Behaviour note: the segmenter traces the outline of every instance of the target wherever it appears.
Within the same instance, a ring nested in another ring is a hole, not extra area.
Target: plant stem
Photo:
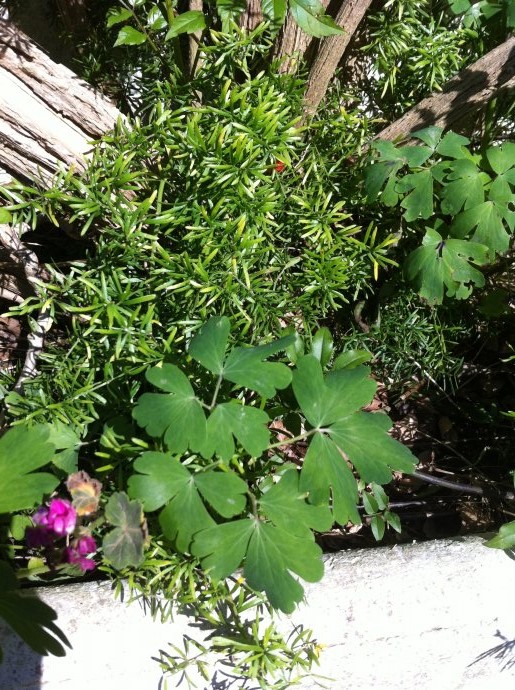
[[[268,446],[268,450],[269,450],[287,445],[289,445],[305,440],[318,431],[322,432],[325,430],[316,428],[318,429],[312,429],[297,436],[274,443]]]
[[[222,375],[219,375],[215,387],[211,403],[208,408],[211,412],[213,410],[216,404],[217,397],[220,389],[221,383],[223,378]]]

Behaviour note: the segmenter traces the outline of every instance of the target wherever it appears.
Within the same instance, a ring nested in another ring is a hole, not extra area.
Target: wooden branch
[[[305,107],[305,119],[315,113],[317,108],[327,91],[329,84],[348,45],[371,4],[373,0],[344,0],[335,19],[336,23],[344,29],[346,33],[327,37],[322,41],[310,71],[304,99]]]
[[[515,37],[511,37],[505,42],[465,69],[447,83],[442,92],[435,93],[423,100],[397,120],[380,132],[376,138],[394,140],[408,137],[411,132],[432,125],[449,128],[461,120],[472,115],[478,110],[495,94],[515,87]]]
[[[67,68],[54,62],[24,34],[18,30],[9,21],[0,20],[0,165],[17,175],[45,182],[51,179],[61,165],[75,166],[79,172],[84,169],[85,156],[91,148],[91,140],[100,136],[113,127],[120,113],[115,106]]]
[[[199,44],[202,34],[202,30],[199,30],[188,36],[188,74],[192,80],[199,66],[198,61],[198,56]],[[189,11],[203,11],[203,0],[189,0]]]
[[[41,309],[31,331],[27,336],[28,348],[21,372],[13,388],[14,392],[22,394],[25,382],[35,376],[37,372],[37,360],[43,349],[45,336],[53,324],[50,307],[46,306]],[[0,224],[0,242],[7,250],[13,261],[23,266],[26,278],[36,295],[41,278],[39,262],[35,253],[31,251],[21,242],[19,234],[9,224]]]

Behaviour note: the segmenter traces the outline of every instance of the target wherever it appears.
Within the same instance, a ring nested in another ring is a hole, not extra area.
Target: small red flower
[[[285,163],[279,160],[277,160],[275,167],[275,171],[279,173],[283,172],[283,171],[285,168]]]

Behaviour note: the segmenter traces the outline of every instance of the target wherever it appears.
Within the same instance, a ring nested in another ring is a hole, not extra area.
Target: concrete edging
[[[290,619],[313,629],[323,648],[317,673],[333,680],[319,682],[335,690],[359,689],[404,690],[512,690],[515,686],[515,562],[503,552],[484,548],[482,537],[468,537],[398,546],[348,551],[326,556],[326,573],[321,583],[306,585],[306,602]],[[6,661],[0,668],[0,690],[128,690],[155,690],[163,686],[159,666],[153,659],[171,642],[180,646],[183,633],[199,637],[194,622],[180,615],[171,623],[153,622],[138,603],[129,605],[114,599],[108,582],[40,588],[40,597],[59,611],[59,623],[75,648],[63,659],[35,655],[15,634],[0,626],[0,638]],[[219,673],[216,682],[196,686],[211,690],[241,689],[241,681],[228,684]],[[319,687],[314,678],[299,685],[306,690]],[[168,679],[167,689],[176,687],[176,682]]]

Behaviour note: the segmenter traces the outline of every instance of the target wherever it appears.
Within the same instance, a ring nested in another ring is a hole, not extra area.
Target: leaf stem
[[[269,445],[267,450],[269,450],[287,445],[289,445],[305,440],[318,431],[322,431],[321,429],[315,428],[293,437],[283,440],[277,442]]]
[[[257,501],[256,498],[252,492],[248,491],[247,494],[250,500],[252,512],[254,517],[258,519]]]
[[[208,408],[211,412],[213,410],[216,404],[217,397],[219,392],[222,380],[223,377],[220,374],[217,380],[211,403]]]

